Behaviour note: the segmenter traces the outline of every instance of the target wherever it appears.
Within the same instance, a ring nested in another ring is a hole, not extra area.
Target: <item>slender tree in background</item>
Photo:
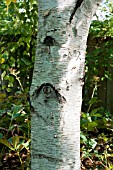
[[[82,92],[83,80],[84,66],[86,47],[86,43],[90,24],[93,16],[98,6],[101,2],[101,0],[39,0],[38,3],[38,25],[37,48],[36,56],[35,61],[33,78],[30,93],[31,105],[32,109],[31,128],[32,147],[31,160],[31,170],[80,170],[80,138],[79,140],[80,132],[80,115],[82,100]]]

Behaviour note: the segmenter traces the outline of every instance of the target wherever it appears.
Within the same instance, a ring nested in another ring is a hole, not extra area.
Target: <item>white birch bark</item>
[[[86,44],[89,27],[94,13],[101,0],[85,0],[81,1],[81,5],[76,9],[77,0],[38,0],[38,11],[39,17],[38,24],[37,49],[32,84],[30,92],[31,103],[32,107],[31,130],[31,140],[32,138],[31,147],[31,170],[80,170],[80,115],[82,100],[82,94],[83,78]]]

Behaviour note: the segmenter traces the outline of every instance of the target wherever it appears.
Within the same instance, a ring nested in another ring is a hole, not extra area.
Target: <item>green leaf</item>
[[[22,109],[22,105],[13,105],[12,110],[14,114],[16,113],[20,113],[20,112],[23,108]]]
[[[18,135],[14,135],[16,136],[12,137],[12,144],[15,149],[16,151],[17,149],[17,147],[19,143],[19,136]]]
[[[91,130],[97,126],[99,124],[97,122],[91,121],[93,122],[88,122],[88,126],[87,124],[88,127],[88,130]]]
[[[97,109],[93,109],[90,114],[90,116],[95,116],[95,112],[96,113],[101,109],[99,108],[95,108]]]
[[[91,100],[89,102],[90,107],[91,106],[96,103],[103,102],[100,100],[98,100],[98,97],[95,97],[91,98]]]
[[[11,92],[11,88],[6,88],[7,92]]]
[[[0,116],[2,116],[5,112],[6,114],[6,110],[0,110]]]
[[[16,113],[12,115],[11,120],[13,120],[20,116],[22,114],[18,113]]]
[[[3,134],[0,133],[0,138],[3,138],[4,137]]]
[[[98,113],[93,116],[97,117],[102,117],[102,115]]]
[[[91,98],[91,100],[89,102],[90,106],[91,105],[95,103],[97,103],[97,99],[99,98],[96,97],[95,97]]]
[[[91,147],[93,150],[97,144],[96,140],[94,139],[90,139],[88,142],[88,143]]]
[[[12,146],[7,140],[8,139],[1,139],[0,137],[0,143],[4,144],[6,146],[10,149],[14,151],[15,150]]]
[[[80,133],[80,138],[84,141],[82,142],[87,143],[87,139],[85,135],[81,132]]]

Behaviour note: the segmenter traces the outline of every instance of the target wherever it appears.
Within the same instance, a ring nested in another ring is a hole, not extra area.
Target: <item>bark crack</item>
[[[63,162],[63,159],[52,157],[48,155],[43,154],[41,153],[42,154],[38,153],[40,154],[35,154],[31,157],[36,157],[41,159],[45,158],[48,159],[48,160],[53,162],[53,161],[57,162],[55,161],[62,162]]]
[[[84,0],[77,0],[76,4],[70,17],[69,22],[71,23],[74,16],[77,10],[81,5]]]

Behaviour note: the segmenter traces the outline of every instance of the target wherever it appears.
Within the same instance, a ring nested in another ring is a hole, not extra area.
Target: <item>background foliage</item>
[[[28,1],[19,1],[16,3],[11,3],[8,7],[8,12],[6,5],[4,1],[0,1],[0,27],[1,25],[0,34],[0,163],[0,168],[2,169],[6,168],[25,169],[23,168],[29,169],[30,155],[29,142],[30,144],[30,113],[29,98],[29,94],[28,94],[32,78],[33,66],[35,54],[36,45],[37,25],[37,16],[38,18],[37,9],[37,0],[30,0]]]
[[[104,12],[105,10],[106,18],[99,20],[94,20],[91,25],[88,40],[88,45],[86,58],[86,62],[85,73],[86,71],[85,80],[85,84],[83,90],[83,103],[81,117],[81,150],[82,170],[88,169],[95,170],[93,169],[106,170],[113,170],[113,117],[112,112],[110,112],[107,106],[107,97],[105,102],[103,97],[99,97],[103,94],[99,94],[99,89],[102,88],[101,93],[107,92],[109,87],[107,84],[113,81],[112,79],[113,73],[112,75],[113,69],[113,26],[112,28],[113,22],[113,14],[112,16],[113,8],[113,1],[106,1],[103,7]],[[113,96],[108,96],[111,97],[113,103]]]

